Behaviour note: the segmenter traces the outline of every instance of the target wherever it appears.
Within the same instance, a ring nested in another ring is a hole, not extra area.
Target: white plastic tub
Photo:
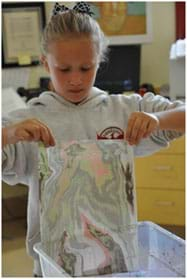
[[[140,267],[138,272],[125,273],[106,275],[108,277],[185,277],[185,241],[157,225],[151,222],[140,222],[138,225],[139,258],[139,263]],[[70,277],[60,266],[45,253],[42,249],[41,243],[37,243],[34,247],[34,249],[39,256],[42,269],[43,277]]]

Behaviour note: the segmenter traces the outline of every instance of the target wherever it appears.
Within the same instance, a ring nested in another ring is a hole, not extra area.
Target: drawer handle
[[[153,168],[153,170],[158,171],[168,171],[172,170],[172,166],[157,166]]]
[[[175,202],[171,201],[155,201],[155,205],[157,206],[161,206],[168,207],[175,206]]]

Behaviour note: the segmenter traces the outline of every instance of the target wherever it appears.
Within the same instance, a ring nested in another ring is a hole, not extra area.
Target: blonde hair
[[[68,35],[84,36],[82,35],[88,36],[92,39],[95,44],[97,52],[99,58],[99,62],[102,62],[106,60],[107,46],[107,41],[99,25],[90,15],[83,13],[77,12],[72,10],[68,10],[60,14],[54,15],[51,18],[49,22],[46,26],[43,33],[41,45],[42,51],[44,55],[48,53],[48,47],[50,42],[61,39]]]

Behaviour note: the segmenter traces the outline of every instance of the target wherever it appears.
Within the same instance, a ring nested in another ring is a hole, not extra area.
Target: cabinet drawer
[[[155,155],[150,157],[142,158],[137,158],[135,161],[135,167],[136,183],[138,188],[147,188],[174,189],[184,189],[185,181],[185,171],[184,173],[185,165],[185,159],[183,155]]]
[[[138,217],[139,221],[145,220],[152,221],[156,223],[164,224],[185,225],[185,191],[164,191],[154,190],[138,189],[137,192]]]

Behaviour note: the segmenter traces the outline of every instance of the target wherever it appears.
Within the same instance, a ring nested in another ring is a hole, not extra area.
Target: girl
[[[38,98],[32,99],[28,104],[28,109],[16,111],[3,119],[2,141],[3,149],[2,155],[3,171],[3,179],[10,184],[23,183],[29,185],[28,216],[27,249],[29,254],[34,258],[34,274],[40,277],[41,271],[37,256],[33,249],[33,245],[40,240],[40,207],[38,164],[38,146],[37,142],[42,141],[46,147],[53,147],[58,141],[83,140],[123,140],[129,143],[128,148],[136,156],[143,156],[151,154],[168,145],[169,141],[183,135],[185,124],[184,107],[183,103],[178,101],[172,102],[160,96],[155,96],[151,93],[145,94],[143,98],[135,93],[130,96],[120,95],[109,95],[105,92],[93,86],[95,78],[99,65],[105,58],[107,47],[105,38],[98,24],[91,16],[90,6],[80,1],[72,10],[56,4],[51,18],[44,31],[42,42],[42,63],[50,75],[54,90],[53,92],[45,92]]]

